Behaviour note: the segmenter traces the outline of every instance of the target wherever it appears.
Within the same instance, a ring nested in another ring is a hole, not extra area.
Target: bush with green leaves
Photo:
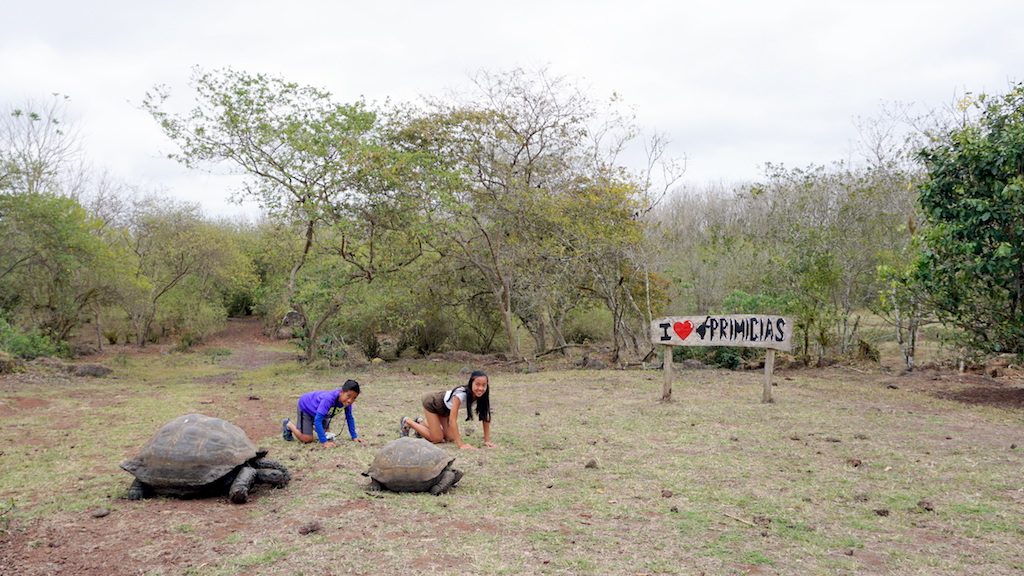
[[[723,346],[710,347],[704,346],[674,346],[672,350],[672,358],[674,362],[680,363],[691,358],[709,366],[734,370],[744,367],[747,363],[758,359],[764,355],[764,350],[760,348]]]
[[[411,326],[401,340],[396,354],[400,355],[403,349],[412,347],[419,354],[424,356],[443,350],[446,344],[453,336],[454,332],[448,319],[436,313],[426,316]]]
[[[923,232],[924,244],[916,269],[917,279],[925,289],[930,303],[944,323],[961,331],[966,345],[982,352],[1024,354],[1024,225],[1024,83],[1016,83],[1008,93],[1000,96],[967,96],[963,102],[964,113],[976,112],[975,116],[938,135],[920,154],[928,174],[920,188],[919,203],[929,225]]]
[[[735,290],[723,300],[722,307],[726,314],[784,314],[791,306],[791,297],[787,294],[767,294],[763,293],[749,294],[740,290]]]
[[[566,342],[577,344],[590,344],[610,341],[612,337],[611,330],[611,313],[605,308],[590,308],[574,315],[567,321],[564,333]]]
[[[40,357],[55,356],[69,356],[69,349],[66,343],[55,343],[46,335],[37,329],[25,331],[1,318],[0,319],[0,350],[4,351],[13,356],[27,360],[32,360]]]

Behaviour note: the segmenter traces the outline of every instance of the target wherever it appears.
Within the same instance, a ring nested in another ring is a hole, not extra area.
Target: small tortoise
[[[376,491],[385,489],[397,492],[421,492],[428,491],[436,496],[447,491],[462,478],[463,472],[451,467],[456,458],[448,456],[446,452],[427,440],[403,437],[387,443],[376,456],[369,469],[362,474],[371,478],[369,490]]]
[[[243,503],[248,500],[249,492],[254,483],[265,483],[283,488],[290,480],[290,474],[285,466],[266,458],[267,450],[258,450],[242,429],[224,420],[199,414],[189,414],[172,420],[163,425],[143,447],[136,458],[124,461],[119,465],[136,477],[128,492],[129,499],[134,500],[160,495],[184,498],[211,496],[227,493],[233,503]]]

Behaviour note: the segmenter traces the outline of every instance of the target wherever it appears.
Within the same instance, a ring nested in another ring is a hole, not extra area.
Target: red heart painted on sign
[[[693,328],[693,324],[688,320],[684,322],[678,322],[674,323],[673,328],[675,332],[681,339],[685,340],[690,333],[692,332]]]

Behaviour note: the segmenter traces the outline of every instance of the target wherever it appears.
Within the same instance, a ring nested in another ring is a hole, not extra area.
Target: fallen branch
[[[757,526],[751,522],[742,519],[727,513],[722,513],[726,516],[737,521],[748,525],[753,527]]]

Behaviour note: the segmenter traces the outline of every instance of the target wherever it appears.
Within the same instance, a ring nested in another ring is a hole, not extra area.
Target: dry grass
[[[460,365],[420,361],[351,372],[309,372],[287,362],[245,372],[190,354],[129,363],[108,381],[43,377],[0,380],[0,498],[16,505],[6,547],[11,558],[32,558],[30,546],[44,546],[62,527],[77,526],[114,555],[111,542],[128,529],[140,535],[111,573],[190,574],[615,574],[1019,574],[1024,567],[1021,471],[1024,430],[1018,412],[958,405],[909,390],[884,386],[887,377],[840,369],[776,374],[775,404],[760,403],[760,372],[694,371],[679,374],[672,404],[660,403],[660,372],[547,370],[531,374],[492,372],[495,449],[466,451],[447,446],[467,475],[448,495],[367,493],[362,473],[378,447],[395,436],[399,416],[418,414],[421,394],[461,383]],[[285,490],[261,492],[246,506],[233,506],[221,500],[129,502],[123,499],[130,479],[116,464],[133,453],[160,422],[189,411],[203,411],[235,421],[293,470],[295,481]],[[356,404],[358,428],[370,446],[344,442],[336,450],[317,450],[280,440],[277,429],[302,391],[335,385],[351,376],[363,382],[365,392]],[[98,506],[112,509],[105,529],[86,513]],[[467,427],[471,443],[482,443],[479,423]],[[303,535],[298,529],[315,521],[322,529]],[[18,574],[43,574],[43,567],[29,565]]]

